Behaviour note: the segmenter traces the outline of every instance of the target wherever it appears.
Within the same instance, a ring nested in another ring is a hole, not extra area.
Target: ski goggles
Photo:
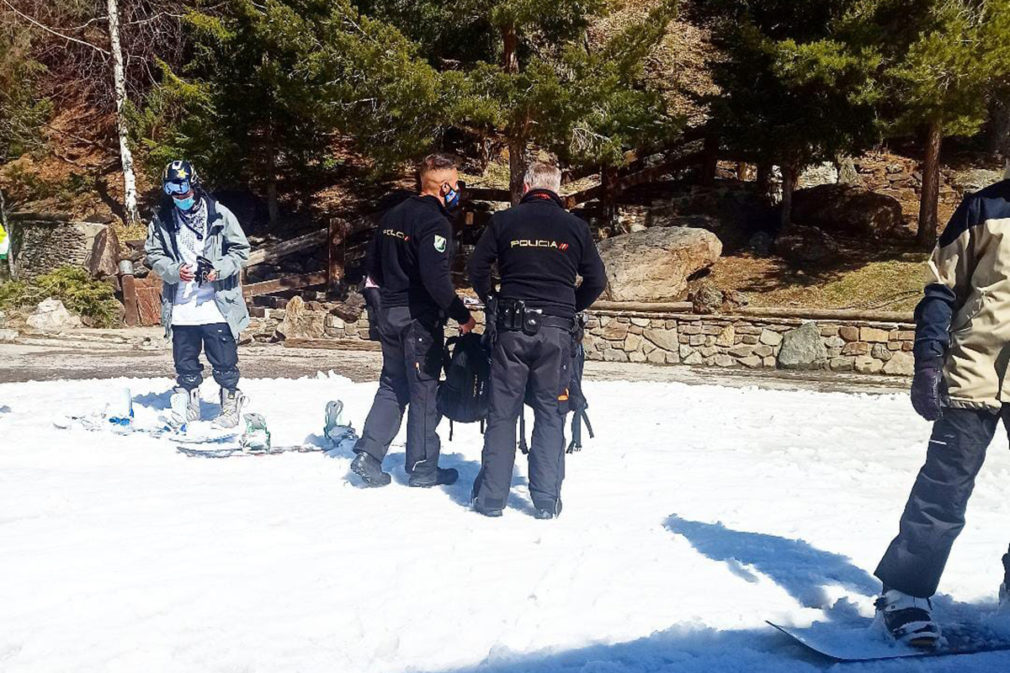
[[[188,193],[191,188],[190,181],[187,180],[177,182],[175,181],[165,182],[163,185],[164,192],[168,195],[180,195]]]

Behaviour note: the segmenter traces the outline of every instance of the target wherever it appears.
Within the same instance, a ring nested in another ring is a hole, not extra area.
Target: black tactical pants
[[[953,543],[965,524],[965,512],[977,475],[983,464],[988,446],[993,438],[1001,417],[1006,428],[1010,429],[1010,407],[1004,405],[1001,411],[948,408],[934,425],[925,462],[918,475],[901,518],[898,536],[892,541],[874,573],[886,587],[926,599],[935,593]]]
[[[532,501],[537,508],[556,512],[560,511],[560,490],[564,475],[564,421],[568,408],[567,389],[570,382],[570,368],[573,337],[570,331],[555,327],[542,326],[537,334],[531,336],[519,331],[499,330],[491,365],[488,414],[482,456],[482,466],[474,485],[473,492],[479,506],[485,509],[504,509],[508,498],[516,452],[516,427],[528,384],[531,390],[535,418],[529,457],[529,484]]]
[[[237,389],[239,378],[237,344],[227,323],[187,326],[172,326],[173,353],[178,385],[184,389],[191,390],[199,387],[203,380],[202,372],[203,368],[199,360],[201,349],[205,351],[207,359],[211,364],[214,379],[222,388],[231,391]]]
[[[408,307],[389,307],[378,311],[379,333],[382,347],[383,363],[378,389],[355,451],[368,453],[381,462],[399,430],[405,408],[407,409],[406,472],[420,475],[435,474],[440,451],[440,440],[436,431],[440,418],[436,403],[437,385],[442,366],[444,337],[442,322],[435,316],[412,317]]]

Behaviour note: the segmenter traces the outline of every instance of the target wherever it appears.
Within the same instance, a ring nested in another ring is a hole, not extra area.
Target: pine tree
[[[743,0],[711,0],[698,6],[698,14],[712,26],[714,39],[727,58],[714,65],[714,78],[722,92],[709,99],[714,125],[726,145],[760,164],[779,164],[783,178],[782,225],[790,222],[792,194],[800,171],[812,162],[834,159],[840,153],[856,154],[871,145],[875,139],[873,71],[878,62],[873,54],[855,52],[836,37],[834,28],[852,2],[848,0],[771,0],[757,4]]]
[[[879,60],[876,79],[879,92],[881,117],[890,135],[924,132],[923,180],[917,240],[922,247],[931,248],[936,242],[940,150],[944,136],[976,134],[988,117],[988,106],[993,94],[1010,73],[1010,0],[862,0],[846,18],[843,27],[854,49],[874,52]]]

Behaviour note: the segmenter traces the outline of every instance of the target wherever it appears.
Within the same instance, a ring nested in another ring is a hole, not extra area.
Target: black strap
[[[529,448],[526,439],[526,428],[524,407],[522,407],[520,411],[519,420],[519,441],[518,446],[521,452],[525,455],[529,455]]]

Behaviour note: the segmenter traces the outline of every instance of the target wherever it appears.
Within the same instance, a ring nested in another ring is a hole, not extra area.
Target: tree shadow
[[[839,585],[866,595],[872,595],[879,591],[881,583],[864,570],[853,565],[848,558],[840,554],[819,550],[803,540],[791,539],[760,533],[730,530],[721,524],[690,521],[672,514],[664,524],[668,530],[687,539],[695,550],[710,559],[724,562],[732,573],[752,583],[760,581],[754,570],[767,576],[784,589],[805,608],[825,608],[830,600],[824,589],[830,585]]]
[[[514,653],[493,648],[486,659],[473,665],[442,669],[439,673],[715,673],[725,671],[745,671],[749,673],[803,673],[831,669],[836,662],[813,652],[769,627],[721,630],[708,627],[676,626],[624,643],[590,645],[561,651]],[[725,563],[730,571],[749,581],[757,581],[757,573],[767,576],[802,604],[815,603],[824,598],[824,586],[837,585],[871,596],[879,590],[879,582],[841,554],[820,550],[804,541],[760,533],[737,531],[715,524],[691,521],[672,515],[666,519],[665,529],[688,540],[694,549],[707,558]],[[935,601],[940,618],[1010,640],[1010,629],[992,624],[993,603],[961,604],[943,595]],[[991,652],[971,657],[940,657],[915,660],[916,671],[1002,671],[1010,660],[1007,652]],[[847,598],[824,610],[824,619],[819,622],[830,630],[836,627],[865,632],[867,621]],[[869,663],[873,670],[906,670],[911,661]]]

